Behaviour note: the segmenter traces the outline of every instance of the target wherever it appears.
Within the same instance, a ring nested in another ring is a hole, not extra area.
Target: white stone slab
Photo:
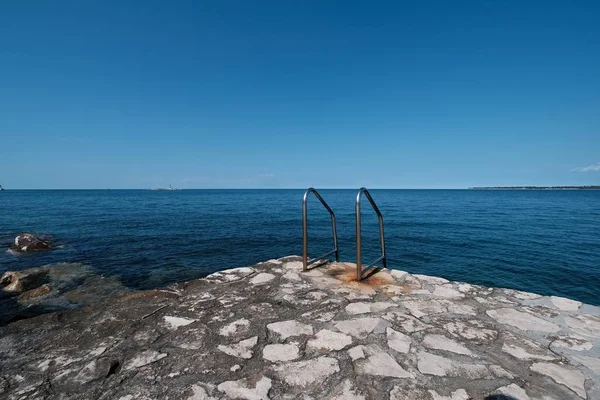
[[[566,386],[582,398],[586,398],[587,396],[584,386],[585,382],[585,376],[578,370],[572,367],[565,366],[551,363],[535,363],[531,366],[531,370],[539,373],[548,376],[558,383]]]
[[[559,326],[551,322],[542,319],[528,313],[516,310],[512,308],[501,308],[494,310],[488,310],[486,313],[492,318],[501,323],[513,326],[525,331],[536,331],[552,333],[558,332],[561,328]]]

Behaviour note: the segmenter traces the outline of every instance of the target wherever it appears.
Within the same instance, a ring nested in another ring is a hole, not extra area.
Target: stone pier
[[[78,310],[48,314],[0,327],[0,398],[15,399],[341,399],[439,400],[504,399],[533,400],[600,399],[600,308],[572,300],[498,288],[490,288],[394,270],[382,270],[361,283],[353,282],[355,265],[332,262],[303,273],[300,257],[288,257],[248,267],[221,271],[207,277],[162,289],[133,293]]]

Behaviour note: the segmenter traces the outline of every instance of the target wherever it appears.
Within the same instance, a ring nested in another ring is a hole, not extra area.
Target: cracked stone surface
[[[150,350],[141,352],[124,364],[124,370],[129,370],[145,366],[149,364],[157,361],[167,356],[167,354],[160,353],[156,351]],[[85,369],[90,365],[89,365],[83,368]]]
[[[565,311],[577,311],[582,304],[581,302],[573,300],[566,298],[551,296],[550,300],[551,300],[552,304],[559,309]]]
[[[352,338],[344,334],[325,329],[318,332],[313,339],[309,340],[307,344],[307,348],[311,348],[320,351],[325,351],[340,350],[352,344]]]
[[[513,308],[501,308],[499,309],[491,310],[487,311],[487,314],[498,322],[516,327],[522,330],[529,331],[553,332],[557,332],[561,329],[557,325],[553,323],[535,316],[528,313],[516,310]]]
[[[422,344],[429,349],[443,350],[455,353],[460,354],[471,356],[475,356],[473,352],[463,345],[456,341],[445,336],[437,334],[432,334],[424,337]]]
[[[171,328],[176,329],[181,326],[186,326],[196,321],[192,319],[190,319],[171,316],[165,316],[164,319],[165,321]]]
[[[301,389],[305,389],[312,385],[319,386],[321,382],[330,376],[340,371],[338,360],[336,358],[323,356],[319,358],[285,364],[272,368],[276,376],[289,385],[297,387]]]
[[[381,270],[360,283],[353,281],[355,265],[331,262],[303,273],[301,258],[290,256],[247,267],[220,271],[201,279],[177,284],[161,290],[141,291],[110,299],[104,304],[17,321],[0,328],[0,398],[13,399],[45,398],[102,399],[304,399],[477,400],[500,395],[522,400],[600,399],[600,308],[568,299],[499,288],[490,288],[395,270]]]
[[[536,363],[531,366],[531,370],[550,377],[557,382],[566,386],[582,397],[586,398],[586,392],[584,387],[585,377],[580,371],[575,368],[551,363]]]
[[[411,345],[412,341],[411,337],[407,335],[400,332],[396,331],[391,328],[387,328],[386,332],[387,334],[387,343],[389,348],[397,351],[401,353],[408,353]]]
[[[267,325],[267,329],[278,334],[282,339],[286,339],[289,337],[305,335],[312,335],[313,331],[312,326],[305,324],[299,322],[294,320],[288,320],[290,321],[285,321],[274,323]]]
[[[331,400],[366,400],[366,398],[359,390],[356,386],[350,379],[346,379],[343,383],[341,388],[332,395]]]
[[[491,379],[492,377],[489,371],[485,365],[479,364],[465,363],[437,355],[425,352],[418,353],[418,368],[421,373],[431,375],[457,377],[465,376],[471,379]]]
[[[265,284],[274,279],[275,279],[276,276],[272,274],[268,273],[261,273],[250,279],[250,283],[256,285],[261,284]]]
[[[502,349],[505,352],[520,360],[526,359],[549,360],[559,359],[556,354],[552,352],[546,347],[532,340],[507,333],[504,335],[504,339]]]
[[[234,344],[228,346],[226,345],[218,345],[217,348],[224,353],[232,356],[241,358],[248,359],[252,358],[253,354],[252,349],[258,342],[258,337],[254,336],[254,337],[246,339]]]
[[[351,335],[358,338],[365,338],[371,333],[381,324],[382,320],[378,318],[365,317],[367,318],[362,318],[347,320],[342,321],[335,324],[335,328],[339,330],[344,333]]]
[[[350,303],[345,309],[347,313],[352,314],[361,314],[373,312],[379,312],[391,307],[395,307],[395,304],[391,302],[374,302],[370,303],[362,302],[357,302],[355,303]]]
[[[575,336],[560,336],[555,340],[550,343],[550,349],[555,352],[561,352],[561,348],[563,348],[578,351],[586,351],[591,350],[593,346],[592,343],[581,337]]]
[[[224,326],[219,329],[219,334],[225,336],[232,336],[241,331],[246,331],[250,324],[250,321],[244,318],[237,320],[232,322]]]
[[[299,349],[297,343],[292,343],[288,344],[270,344],[265,346],[263,350],[263,358],[270,361],[274,362],[287,361],[293,360],[299,357]]]
[[[269,399],[268,393],[271,388],[271,379],[264,377],[262,377],[256,384],[255,388],[250,388],[244,385],[244,383],[239,381],[227,381],[218,385],[218,390],[225,393],[229,398],[239,398],[251,400],[264,400]]]
[[[355,362],[356,371],[360,374],[384,376],[385,377],[408,378],[414,378],[414,375],[407,371],[399,365],[393,357],[376,345],[372,345],[365,348],[367,356],[366,358]]]

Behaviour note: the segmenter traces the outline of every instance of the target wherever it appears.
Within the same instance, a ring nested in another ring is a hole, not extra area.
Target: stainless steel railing
[[[303,206],[303,270],[306,271],[309,265],[317,261],[325,258],[335,253],[336,261],[339,261],[339,252],[337,236],[337,232],[335,214],[326,202],[314,188],[308,188],[304,194],[302,208]],[[334,240],[334,249],[319,257],[313,259],[309,261],[308,258],[308,223],[307,200],[310,193],[313,193],[318,200],[319,200],[329,213],[331,217],[333,238]]]
[[[357,281],[361,280],[366,272],[375,267],[377,263],[382,262],[384,268],[387,268],[387,260],[385,248],[385,243],[383,221],[383,217],[375,202],[367,189],[363,187],[364,188],[359,189],[356,199],[355,211],[356,217],[356,266],[357,264],[356,277]],[[381,256],[376,260],[363,269],[361,257],[361,198],[363,193],[375,211],[378,217],[379,223],[380,240],[381,250]]]

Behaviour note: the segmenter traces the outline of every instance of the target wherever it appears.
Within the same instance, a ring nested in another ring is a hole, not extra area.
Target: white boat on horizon
[[[150,190],[159,191],[175,191],[180,189],[173,188],[170,184],[168,188],[155,188]]]

